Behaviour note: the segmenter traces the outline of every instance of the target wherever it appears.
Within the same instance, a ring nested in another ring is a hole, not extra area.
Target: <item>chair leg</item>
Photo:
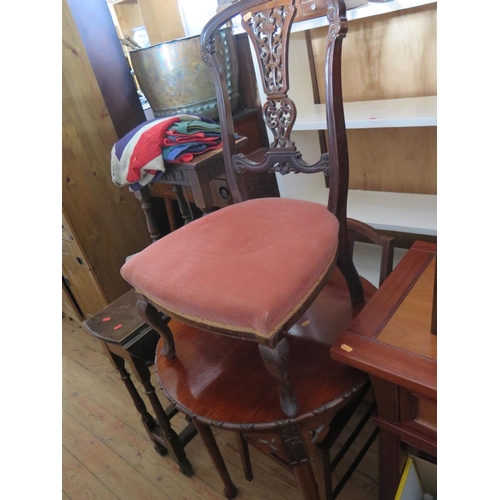
[[[174,338],[170,329],[166,324],[160,314],[147,300],[143,295],[137,294],[138,299],[136,304],[137,310],[141,318],[162,337],[164,344],[161,353],[165,358],[170,359],[174,358],[176,355]]]
[[[285,414],[290,418],[296,416],[298,412],[298,405],[291,383],[289,376],[289,347],[286,338],[283,338],[274,349],[267,347],[259,343],[259,351],[266,367],[274,378],[278,386],[281,406]]]
[[[224,485],[224,496],[229,499],[233,499],[237,494],[237,490],[231,479],[223,458],[221,454],[218,446],[211,429],[209,426],[196,421],[193,422],[205,446],[220,477]]]
[[[244,438],[242,433],[237,433],[237,439],[238,447],[243,468],[245,477],[249,481],[253,481],[253,474],[250,457],[248,443]]]

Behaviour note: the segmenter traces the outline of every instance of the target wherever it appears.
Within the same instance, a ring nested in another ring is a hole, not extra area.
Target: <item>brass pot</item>
[[[156,118],[184,113],[202,115],[211,118],[218,118],[218,113],[215,90],[209,68],[201,59],[200,35],[196,35],[157,44],[146,48],[130,51],[131,62],[140,87],[148,101]],[[239,94],[238,85],[238,66],[235,41],[231,28],[225,28],[218,33],[215,39],[216,52],[227,79],[232,110],[236,109]]]

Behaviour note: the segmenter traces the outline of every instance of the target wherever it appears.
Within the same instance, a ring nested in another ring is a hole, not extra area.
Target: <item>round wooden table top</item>
[[[256,342],[232,338],[198,329],[171,319],[169,324],[174,336],[177,356],[169,361],[161,355],[162,341],[158,345],[156,359],[157,376],[166,396],[182,412],[205,423],[233,430],[252,429],[270,429],[289,421],[297,422],[332,408],[340,408],[353,392],[360,389],[367,381],[367,374],[332,360],[329,353],[332,344],[362,308],[364,304],[352,306],[344,278],[336,268],[331,278],[313,304],[287,335],[290,351],[290,378],[299,406],[299,415],[290,420],[281,409],[276,383],[264,365]],[[366,301],[373,295],[375,287],[362,278]]]

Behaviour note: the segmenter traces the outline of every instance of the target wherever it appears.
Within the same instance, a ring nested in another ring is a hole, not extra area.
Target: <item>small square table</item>
[[[377,405],[376,421],[380,427],[379,490],[379,500],[393,500],[397,489],[402,469],[401,441],[437,458],[437,336],[434,329],[436,314],[435,268],[437,248],[436,244],[416,241],[411,248],[349,327],[331,348],[331,358],[364,371],[370,375]]]

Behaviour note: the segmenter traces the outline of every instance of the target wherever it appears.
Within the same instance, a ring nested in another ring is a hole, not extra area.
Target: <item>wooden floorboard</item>
[[[199,437],[195,437],[185,449],[196,473],[190,479],[180,473],[177,465],[171,458],[157,455],[124,385],[102,350],[102,345],[75,322],[63,317],[62,326],[62,498],[73,500],[103,499],[138,500],[216,500],[223,499],[222,484]],[[215,428],[215,434],[233,481],[238,489],[238,500],[302,500],[292,473],[252,447],[250,451],[254,475],[253,482],[247,482],[244,477],[234,433]],[[339,496],[338,500],[376,500],[378,493],[377,471],[378,465],[378,445],[377,440],[367,454]],[[347,468],[357,449],[354,445],[332,477],[335,483]],[[172,425],[178,433],[186,426],[185,416],[178,414],[172,419]],[[362,436],[367,436],[374,427],[371,423]],[[157,387],[156,377],[152,369],[152,382]],[[157,391],[166,406],[168,401]],[[142,395],[143,391],[140,384],[136,384]]]

